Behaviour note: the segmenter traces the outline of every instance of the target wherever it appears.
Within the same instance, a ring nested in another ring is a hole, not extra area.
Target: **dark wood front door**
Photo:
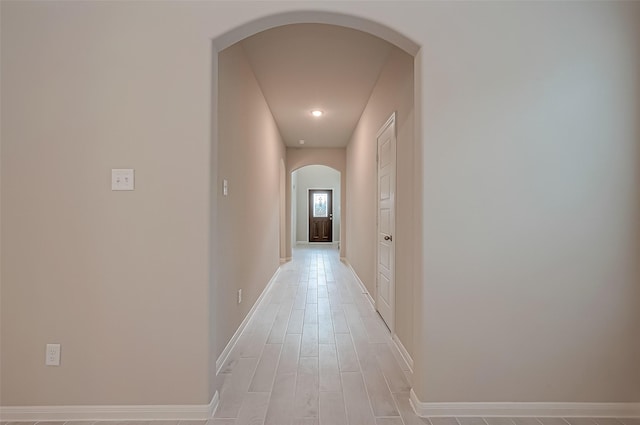
[[[309,242],[332,242],[332,220],[333,216],[332,205],[332,190],[309,190]]]

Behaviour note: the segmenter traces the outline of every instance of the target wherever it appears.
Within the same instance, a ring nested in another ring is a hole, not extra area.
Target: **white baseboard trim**
[[[397,351],[396,356],[397,358],[399,355],[399,360],[404,363],[407,369],[412,376],[413,374],[414,363],[412,358],[398,337],[397,334],[393,334],[392,337],[396,351]]]
[[[219,405],[220,398],[219,397],[219,392],[217,391],[216,390],[209,405],[209,409],[208,414],[209,414],[208,418],[213,418],[214,415]]]
[[[14,422],[25,421],[29,422],[46,421],[76,421],[80,420],[87,421],[140,421],[163,420],[207,420],[212,418],[219,403],[219,395],[217,390],[210,403],[201,405],[113,405],[91,406],[0,406],[0,421]]]
[[[351,265],[345,257],[341,258],[341,259],[351,272],[360,287],[362,292],[370,303],[374,310],[375,310],[375,302],[373,298],[362,281],[361,280],[355,270]]]
[[[640,418],[640,403],[565,403],[509,402],[432,403],[419,401],[412,389],[410,395],[410,403],[416,414],[421,417],[549,417],[571,417],[616,418]]]
[[[254,315],[257,308],[274,284],[281,270],[279,266],[268,283],[238,328],[216,361],[216,375],[218,375],[222,367],[225,363],[236,344],[239,338]]]

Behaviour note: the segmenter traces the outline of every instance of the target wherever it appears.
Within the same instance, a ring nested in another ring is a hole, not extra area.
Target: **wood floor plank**
[[[258,362],[258,358],[240,358],[231,375],[227,377],[220,391],[220,401],[214,417],[219,418],[236,418],[238,414],[243,401],[244,396],[247,391],[250,384]]]
[[[382,373],[378,367],[372,367],[367,369],[363,369],[362,372],[368,396],[370,400],[373,410],[374,416],[378,417],[380,416],[385,417],[400,416],[391,393]]]
[[[281,354],[282,344],[266,344],[255,371],[253,378],[249,387],[249,392],[270,392],[272,388],[280,355]]]
[[[379,366],[389,386],[392,393],[405,392],[410,391],[411,387],[391,350],[391,347],[387,344],[379,344],[375,346],[376,348],[376,354]]]
[[[295,298],[294,305],[293,309],[304,309],[306,305],[307,295],[307,291],[305,287],[304,286],[300,286]]]
[[[349,424],[371,424],[375,423],[374,417],[372,411],[370,402],[365,389],[364,381],[360,372],[342,372],[342,379],[343,391],[347,416]]]
[[[362,294],[358,297],[354,295],[354,303],[359,314],[363,319],[366,318],[372,317],[373,314],[377,314],[374,309],[366,294]]]
[[[264,425],[279,425],[291,423],[293,416],[293,409],[295,396],[296,378],[296,373],[284,373],[276,376],[267,411]]]
[[[287,334],[301,334],[303,329],[303,322],[305,311],[303,310],[293,308],[292,312],[291,312],[287,329]]]
[[[350,334],[335,334],[337,352],[340,370],[342,372],[356,372],[360,371],[358,360]]]
[[[319,343],[324,344],[335,344],[335,336],[334,332],[333,323],[330,316],[319,316],[318,322],[319,339]]]
[[[318,299],[318,294],[317,285],[313,284],[310,281],[310,287],[308,291],[307,292],[307,298],[306,300],[307,304],[316,304]]]
[[[340,374],[336,348],[334,344],[319,344],[319,388],[321,392],[325,391],[334,392],[341,392],[342,390]]]
[[[317,324],[318,322],[318,313],[317,304],[307,304],[306,306],[304,318],[304,324]]]
[[[299,362],[299,366],[297,374],[296,389],[294,405],[294,418],[318,417],[319,374],[317,357],[302,357]]]
[[[276,375],[290,373],[295,373],[297,372],[300,349],[301,341],[301,334],[287,334],[282,349],[276,373]]]
[[[270,297],[269,303],[274,304],[280,304],[282,298],[284,294],[284,287],[278,283],[282,283],[281,282],[279,278],[278,281],[274,284],[269,293]],[[260,305],[266,305],[266,303],[264,303]]]
[[[341,392],[320,392],[319,397],[319,425],[348,425],[343,395]]]
[[[244,398],[236,421],[236,425],[262,425],[266,416],[270,394],[268,393],[247,393]]]
[[[365,330],[368,336],[369,342],[374,343],[387,343],[391,342],[391,336],[389,331],[384,324],[380,323],[375,316],[378,316],[377,311],[374,316],[364,317],[362,319]]]
[[[343,304],[352,304],[353,300],[352,296],[350,292],[347,288],[341,286],[339,290],[340,297],[342,301]]]
[[[303,329],[301,349],[300,353],[300,357],[318,357],[318,347],[319,343],[318,334],[318,324],[304,324]]]
[[[292,306],[287,303],[282,303],[273,324],[268,338],[267,343],[274,344],[282,344],[287,331],[288,324]]]
[[[236,418],[240,409],[244,396],[247,393],[243,391],[234,391],[230,390],[225,393],[220,395],[220,399],[219,404],[214,416],[216,418]]]
[[[364,341],[368,342],[368,336],[365,329],[362,319],[358,313],[352,308],[348,308],[343,305],[343,309],[348,326],[350,331],[354,337],[354,341],[356,338],[360,338]]]
[[[329,303],[331,307],[332,311],[341,309],[343,304],[341,299],[339,293],[330,293],[329,296]]]
[[[326,299],[328,303],[328,289],[325,280],[324,284],[320,283],[319,283],[317,296],[318,296],[319,301],[321,299]]]
[[[332,320],[334,328],[334,333],[349,333],[349,328],[346,321],[343,310],[341,305],[339,310],[332,310]]]
[[[276,304],[269,304],[266,308],[262,309],[256,313],[252,321],[253,327],[253,332],[245,350],[242,355],[244,357],[259,357],[266,342],[278,311],[280,307]]]
[[[323,299],[319,297],[317,304],[317,310],[319,319],[320,317],[331,316],[331,306],[329,301],[328,298]]]
[[[358,360],[362,371],[378,368],[378,360],[376,356],[377,344],[371,344],[367,342],[360,341],[355,341],[354,345],[357,355]]]

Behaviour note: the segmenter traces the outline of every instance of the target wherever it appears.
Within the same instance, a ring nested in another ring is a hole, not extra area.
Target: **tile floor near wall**
[[[389,332],[367,299],[352,273],[339,259],[338,251],[332,244],[311,244],[294,250],[292,261],[283,265],[273,287],[263,300],[222,370],[225,375],[225,381],[220,392],[220,403],[215,415],[217,419],[236,419],[235,424],[262,424],[269,425],[300,424],[402,424],[402,416],[413,416],[408,400],[410,387],[407,366],[397,361]]]
[[[283,265],[273,286],[258,307],[254,316],[221,369],[224,380],[220,390],[220,403],[213,419],[204,421],[97,422],[101,425],[496,425],[640,425],[640,419],[528,418],[418,418],[409,405],[409,371],[395,350],[388,330],[369,302],[350,270],[339,260],[338,251],[331,245],[317,244],[294,249],[293,261]],[[92,425],[96,422],[68,422],[69,425]],[[39,422],[38,425],[62,425],[64,422]],[[33,422],[19,425],[37,425]]]

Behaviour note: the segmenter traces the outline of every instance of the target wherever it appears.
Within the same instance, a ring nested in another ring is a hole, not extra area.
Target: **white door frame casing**
[[[396,130],[396,113],[395,110],[376,134],[376,257],[374,262],[375,268],[375,295],[374,297],[376,310],[380,313],[392,334],[395,335],[395,242],[393,239],[395,234],[395,217],[396,201],[395,197],[396,187],[396,143],[397,139]],[[380,281],[380,250],[381,240],[380,205],[380,145],[379,138],[391,127],[392,132],[391,171],[391,180],[389,189],[390,193],[390,216],[388,234],[387,236],[391,238],[389,242],[390,268],[388,272],[391,289],[389,292],[389,299],[388,304],[391,310],[386,318],[380,308],[383,303],[379,300],[380,293],[379,289]]]

